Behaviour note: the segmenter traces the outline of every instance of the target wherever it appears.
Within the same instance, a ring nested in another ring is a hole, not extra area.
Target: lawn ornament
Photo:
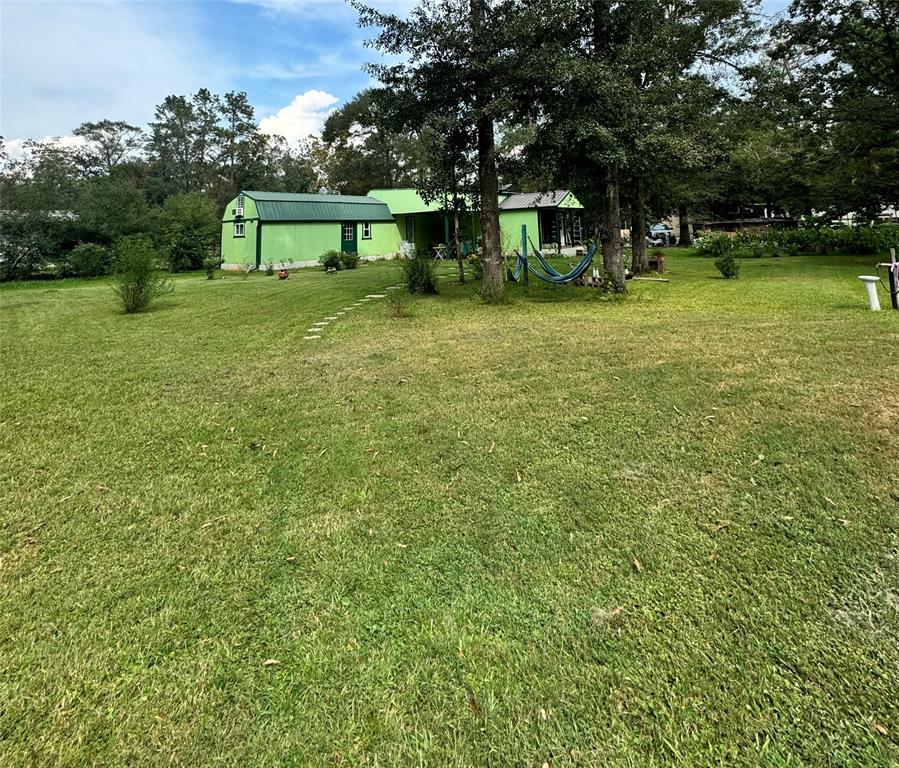
[[[289,278],[289,271],[286,269],[280,269],[278,272],[278,277],[280,280],[284,280]]]
[[[890,261],[876,264],[877,275],[862,275],[858,277],[865,285],[870,310],[875,311],[880,310],[879,298],[877,294],[877,284],[885,289],[891,298],[891,305],[894,310],[899,310],[899,262],[896,257],[896,248],[890,248]],[[884,283],[882,273],[883,268],[887,269],[888,285]]]

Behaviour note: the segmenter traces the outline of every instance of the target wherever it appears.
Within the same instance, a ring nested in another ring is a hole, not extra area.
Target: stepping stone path
[[[384,298],[386,297],[387,293],[373,293],[365,296],[349,306],[344,307],[334,315],[325,317],[324,320],[313,323],[313,327],[306,329],[307,335],[302,338],[305,340],[313,340],[321,338],[321,333],[330,322],[338,320],[341,316],[363,305],[363,302]],[[392,286],[388,286],[385,290],[396,290],[402,287],[401,285],[396,285]]]

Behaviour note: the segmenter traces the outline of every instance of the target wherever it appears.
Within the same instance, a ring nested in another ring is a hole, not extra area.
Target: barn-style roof
[[[302,194],[256,191],[245,191],[241,194],[252,199],[256,204],[259,221],[305,221],[309,222],[340,221],[393,221],[393,217],[385,202],[366,196],[333,195],[323,194]]]

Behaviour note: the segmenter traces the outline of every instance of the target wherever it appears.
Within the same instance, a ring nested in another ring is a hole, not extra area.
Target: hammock
[[[596,245],[592,244],[583,258],[571,271],[565,274],[559,274],[556,270],[552,269],[555,274],[546,274],[539,271],[521,256],[518,251],[514,251],[517,258],[516,269],[514,273],[508,270],[509,277],[517,283],[520,279],[523,268],[526,264],[529,272],[537,278],[549,283],[560,284],[572,282],[583,276],[588,270],[596,252]],[[543,267],[545,260],[539,255],[538,260]],[[540,253],[536,250],[535,255]]]

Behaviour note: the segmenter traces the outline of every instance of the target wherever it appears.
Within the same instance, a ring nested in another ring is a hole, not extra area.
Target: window
[[[407,242],[414,243],[415,241],[415,216],[406,216],[405,223],[405,239]]]
[[[244,209],[245,197],[243,194],[239,194],[236,200],[236,208],[234,212],[236,216],[244,216]]]
[[[355,236],[355,225],[352,223],[343,223],[342,226],[342,240],[345,242],[349,242],[354,240]]]
[[[244,229],[245,225],[244,222],[234,222],[234,230],[233,235],[235,238],[240,237],[244,237]]]
[[[362,239],[366,240],[371,239],[371,222],[362,222]]]

